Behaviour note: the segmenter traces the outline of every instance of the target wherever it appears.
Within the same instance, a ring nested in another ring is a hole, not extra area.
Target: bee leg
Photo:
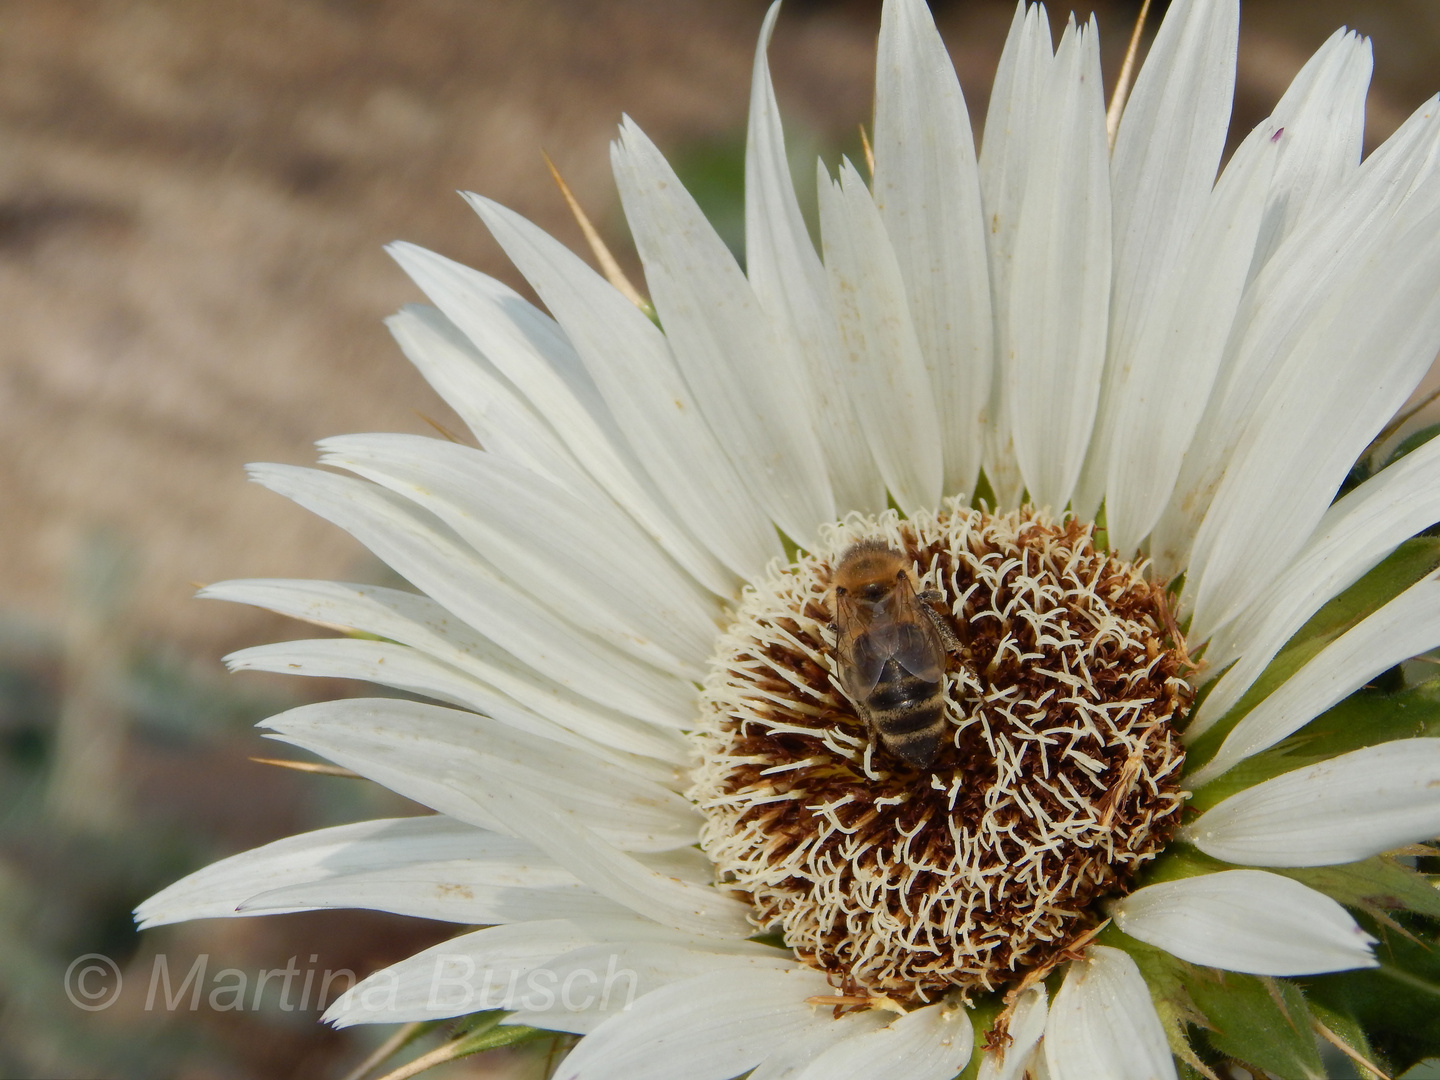
[[[921,602],[921,610],[925,613],[941,636],[947,651],[959,655],[962,651],[962,645],[958,638],[947,622],[939,612],[935,611],[931,604],[943,600],[943,595],[937,590],[928,590],[916,596]]]

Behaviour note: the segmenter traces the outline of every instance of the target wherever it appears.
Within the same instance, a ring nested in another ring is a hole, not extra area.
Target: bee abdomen
[[[906,672],[893,660],[888,662],[866,703],[871,721],[887,750],[918,768],[926,768],[934,761],[945,726],[944,705],[940,682],[921,679]]]

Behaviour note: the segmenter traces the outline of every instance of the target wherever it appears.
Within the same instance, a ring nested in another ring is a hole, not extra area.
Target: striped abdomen
[[[926,768],[934,761],[945,728],[943,680],[930,681],[911,674],[894,659],[886,661],[877,682],[865,699],[866,718],[877,733],[886,749],[917,768]]]

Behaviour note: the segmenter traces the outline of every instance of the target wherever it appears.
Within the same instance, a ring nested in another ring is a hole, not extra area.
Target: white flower
[[[1440,578],[1412,560],[1352,587],[1440,513],[1437,438],[1332,502],[1352,466],[1412,391],[1440,345],[1440,111],[1432,99],[1361,164],[1369,42],[1335,34],[1218,175],[1232,98],[1238,19],[1236,0],[1174,0],[1108,148],[1095,26],[1069,26],[1053,50],[1044,8],[1018,8],[997,76],[978,162],[961,90],[923,0],[886,0],[878,53],[873,190],[851,164],[819,179],[823,259],[811,243],[792,185],[764,52],[779,6],[766,19],[756,63],[746,164],[747,267],[742,271],[654,147],[628,119],[613,150],[614,170],[660,325],[537,227],[478,195],[469,201],[547,306],[547,316],[497,281],[405,243],[391,251],[433,302],[389,320],[402,349],[469,425],[484,450],[396,434],[329,439],[322,460],[363,478],[268,464],[254,478],[349,530],[421,591],[281,579],[222,583],[204,592],[365,636],[284,643],[234,654],[231,667],[368,680],[423,696],[309,705],[266,721],[268,731],[436,809],[436,816],[356,823],[287,839],[200,870],[139,907],[142,923],[355,905],[485,927],[370,976],[326,1014],[339,1025],[510,1010],[507,1022],[585,1034],[558,1074],[567,1078],[934,1078],[958,1074],[992,1029],[980,1076],[1168,1077],[1189,1047],[1152,962],[1285,977],[1373,966],[1372,939],[1335,898],[1275,869],[1349,864],[1440,833],[1440,743],[1423,728],[1350,731],[1288,756],[1274,748],[1395,663],[1440,645]],[[868,536],[911,552],[966,644],[943,685],[949,738],[932,770],[887,760],[840,686],[826,583],[847,544]],[[856,794],[885,825],[882,858],[844,847]],[[1178,583],[1178,612],[1197,671],[1148,576]],[[1089,545],[1100,507],[1110,549],[1151,559],[1134,565]],[[840,770],[848,793],[825,803],[818,784]],[[968,508],[983,471],[997,509]],[[1202,811],[1178,827],[1184,788]],[[1185,727],[1194,682],[1209,690]],[[785,937],[757,940],[753,916]],[[1015,903],[1010,924],[980,918]],[[780,531],[806,554],[786,560]]]

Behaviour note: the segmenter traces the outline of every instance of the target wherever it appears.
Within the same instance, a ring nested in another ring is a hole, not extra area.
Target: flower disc
[[[1099,920],[1098,900],[1125,891],[1137,868],[1160,851],[1179,823],[1182,750],[1171,723],[1190,703],[1182,643],[1174,639],[1162,591],[1145,579],[1143,568],[1096,549],[1090,525],[1024,510],[999,516],[954,504],[939,515],[909,519],[852,517],[829,530],[818,549],[748,587],[706,682],[697,734],[701,758],[690,795],[706,816],[700,839],[722,886],[752,903],[757,927],[780,931],[787,945],[848,992],[916,1002],[951,987],[993,990],[1048,962]],[[933,765],[918,770],[885,749],[841,687],[828,594],[836,561],[854,542],[879,538],[911,559],[922,590],[939,591],[938,607],[961,643],[944,679],[945,734]]]

